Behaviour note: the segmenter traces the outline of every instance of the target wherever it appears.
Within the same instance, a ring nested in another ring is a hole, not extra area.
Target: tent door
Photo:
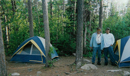
[[[39,50],[32,44],[31,46],[30,53],[31,56],[30,59],[31,62],[38,62],[42,63],[43,61],[43,59]]]

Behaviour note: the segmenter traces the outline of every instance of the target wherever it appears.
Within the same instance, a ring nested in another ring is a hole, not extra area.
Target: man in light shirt
[[[114,53],[112,45],[114,44],[115,40],[115,39],[112,33],[110,33],[110,28],[108,28],[107,27],[106,32],[107,33],[103,34],[103,38],[104,44],[103,42],[104,46],[104,53],[105,65],[108,65],[108,54],[109,54],[112,66],[113,65],[115,65]]]
[[[96,53],[98,50],[98,60],[97,64],[100,65],[101,65],[100,61],[101,63],[101,46],[102,42],[100,41],[102,41],[101,37],[102,39],[102,34],[101,32],[100,34],[101,30],[100,28],[97,28],[97,32],[92,34],[91,40],[90,43],[90,48],[93,49],[92,62],[93,65],[95,62]]]

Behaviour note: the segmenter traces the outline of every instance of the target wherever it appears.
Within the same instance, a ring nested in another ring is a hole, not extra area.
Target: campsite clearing
[[[20,76],[37,76],[37,72],[39,72],[39,70],[42,74],[42,76],[123,76],[124,72],[125,71],[126,71],[130,72],[130,68],[119,68],[116,66],[111,66],[110,64],[106,66],[104,66],[104,60],[102,57],[102,64],[100,65],[95,64],[98,69],[92,70],[83,70],[81,69],[77,70],[73,69],[75,68],[75,65],[71,67],[70,65],[75,61],[75,57],[60,57],[58,61],[54,63],[55,67],[47,68],[45,68],[43,64],[26,63],[14,63],[9,61],[10,59],[10,57],[7,57],[7,66],[8,76],[10,75],[10,74],[15,72],[20,73]],[[108,70],[117,70],[120,69],[123,71],[111,72],[106,71]],[[91,60],[91,58],[87,58],[85,59]],[[92,62],[88,63],[89,64]]]

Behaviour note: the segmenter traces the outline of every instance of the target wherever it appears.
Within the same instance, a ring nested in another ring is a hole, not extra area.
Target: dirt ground
[[[78,69],[80,70],[75,70],[75,65],[71,66],[70,66],[73,62],[74,64],[75,58],[76,57],[60,57],[59,60],[54,63],[54,67],[48,68],[46,68],[45,69],[44,64],[39,64],[23,63],[16,63],[8,61],[10,60],[10,57],[7,57],[7,66],[8,76],[12,75],[10,74],[15,72],[20,73],[20,76],[37,76],[37,72],[40,71],[42,72],[42,75],[40,76],[123,76],[124,71],[129,71],[130,73],[130,68],[119,68],[116,66],[111,66],[110,64],[106,66],[105,66],[103,61],[105,60],[102,57],[102,61],[101,65],[94,64],[96,65],[98,69],[96,70],[86,70]],[[116,69],[120,69],[123,71],[119,72],[107,72],[107,70],[118,70]],[[91,61],[91,58],[85,58],[88,59]],[[85,62],[88,64],[90,63]]]

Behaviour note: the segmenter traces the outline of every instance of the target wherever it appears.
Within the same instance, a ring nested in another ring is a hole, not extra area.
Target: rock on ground
[[[130,76],[130,72],[126,71],[124,71],[124,76]]]
[[[42,72],[41,71],[37,71],[37,76],[42,76]]]
[[[83,61],[87,62],[91,62],[91,61],[87,59],[83,59]]]
[[[117,70],[107,70],[107,72],[118,72],[123,70],[119,69]]]
[[[20,76],[20,74],[16,72],[14,73],[12,73],[11,76]]]
[[[82,69],[89,70],[93,69],[91,70],[98,69],[95,65],[91,64],[85,64],[85,65],[80,68]]]

